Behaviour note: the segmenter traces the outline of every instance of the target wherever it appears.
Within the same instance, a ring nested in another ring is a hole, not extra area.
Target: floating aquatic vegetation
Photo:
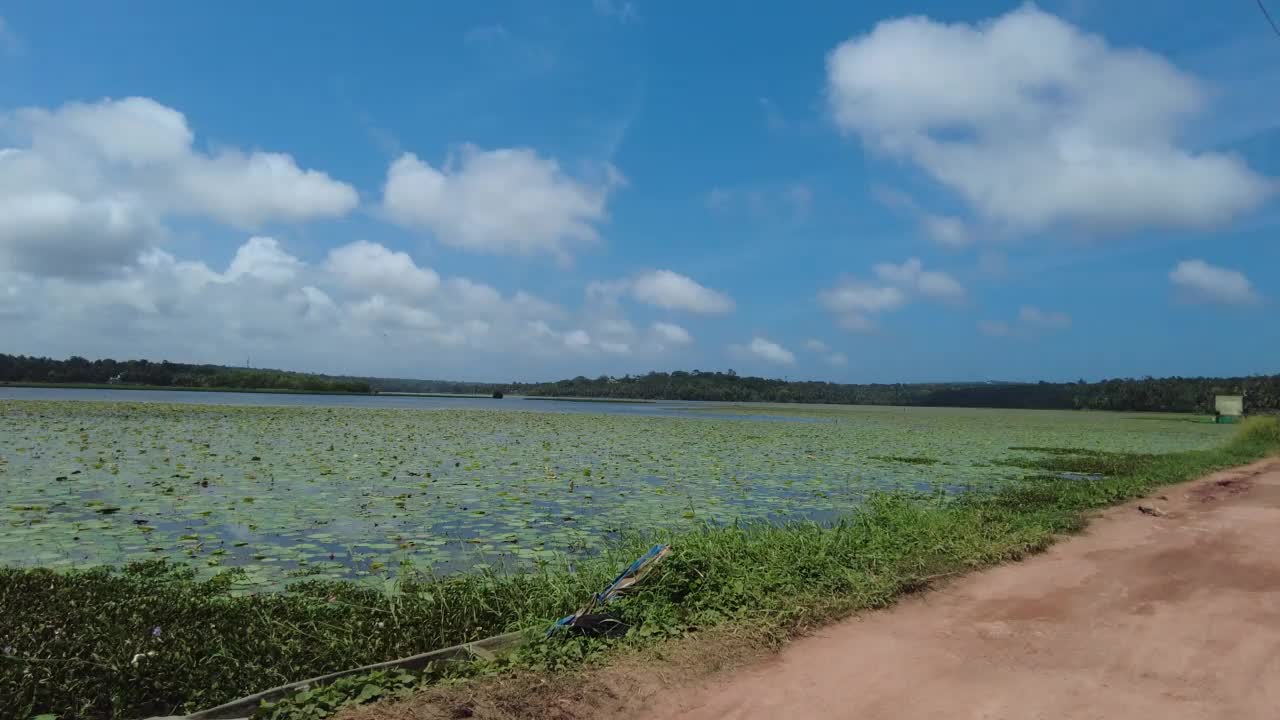
[[[1065,448],[1097,458],[1101,473],[1112,453],[1154,453],[1210,447],[1225,437],[1218,426],[1177,421],[1133,423],[1129,414],[905,408],[823,408],[818,420],[800,415],[797,423],[742,414],[734,406],[681,417],[649,417],[636,414],[238,406],[52,401],[0,401],[0,563],[60,567],[111,565],[160,557],[182,560],[208,574],[230,567],[243,568],[246,588],[276,587],[296,577],[347,578],[391,574],[404,565],[438,572],[543,562],[558,555],[589,556],[620,531],[636,528],[730,523],[736,520],[828,519],[847,512],[876,490],[957,491],[1000,484],[1043,465],[1044,448]]]

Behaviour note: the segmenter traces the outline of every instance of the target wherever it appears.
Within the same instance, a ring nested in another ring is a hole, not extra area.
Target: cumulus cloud
[[[0,263],[11,270],[66,276],[101,274],[131,264],[165,238],[164,220],[173,217],[201,218],[250,229],[271,221],[293,222],[345,215],[358,204],[355,189],[318,171],[301,169],[288,155],[264,152],[247,153],[231,148],[208,153],[194,149],[195,136],[183,114],[146,97],[88,103],[72,102],[52,110],[29,106],[0,116],[0,170]]]
[[[130,197],[106,197],[83,200],[67,193],[33,189],[25,191],[17,189],[16,183],[11,192],[0,188],[0,266],[45,275],[93,275],[133,263],[143,251],[160,240],[165,234],[158,218]],[[6,174],[7,156],[0,153],[0,183]]]
[[[964,298],[965,291],[962,285],[950,275],[934,271],[924,271],[922,262],[917,258],[911,258],[900,265],[885,263],[875,265],[873,270],[880,279],[896,287],[931,298],[946,301],[957,301]]]
[[[679,347],[688,345],[693,342],[693,337],[686,329],[679,325],[667,322],[652,322],[651,331],[660,344],[664,346]]]
[[[362,240],[333,249],[329,252],[325,267],[350,287],[373,292],[383,292],[406,297],[424,296],[433,293],[440,285],[440,277],[432,268],[420,268],[408,254],[391,250],[379,244]]]
[[[579,371],[584,358],[632,358],[646,366],[693,341],[687,330],[670,322],[637,328],[615,307],[602,314],[595,307],[568,308],[521,291],[507,292],[467,277],[441,277],[404,254],[365,240],[338,247],[319,263],[312,265],[293,255],[274,237],[256,236],[244,241],[224,268],[181,259],[154,247],[142,251],[135,262],[102,276],[51,276],[0,268],[0,336],[12,340],[10,351],[240,363],[249,352],[257,365],[416,377],[439,375],[483,379],[510,379],[510,358],[518,354],[524,379]]]
[[[1212,265],[1200,259],[1182,260],[1169,274],[1169,279],[1185,300],[1193,302],[1243,305],[1257,302],[1260,298],[1249,279],[1241,272]]]
[[[1275,187],[1234,155],[1196,151],[1179,145],[1178,134],[1185,121],[1204,108],[1205,92],[1197,81],[1158,55],[1139,49],[1119,48],[1029,4],[997,18],[978,24],[947,24],[917,16],[881,22],[870,33],[842,42],[827,57],[827,96],[837,126],[873,149],[911,162],[962,197],[981,217],[1015,231],[1034,231],[1065,223],[1100,230],[1125,230],[1140,226],[1199,227],[1215,226],[1263,202]]]
[[[577,248],[598,242],[598,225],[607,219],[606,203],[611,190],[622,182],[621,176],[610,166],[599,181],[592,183],[565,175],[556,160],[544,157],[529,148],[513,148],[484,151],[473,145],[465,145],[438,169],[407,152],[391,164],[384,188],[383,206],[388,218],[401,226],[428,230],[441,243],[474,252],[528,256],[546,253],[566,262]]]
[[[835,316],[840,327],[854,331],[868,331],[875,328],[873,317],[902,307],[915,297],[951,303],[962,301],[967,293],[955,278],[945,273],[925,270],[919,258],[911,258],[900,265],[881,263],[874,266],[873,271],[879,282],[872,282],[848,277],[834,287],[819,293],[819,303]]]
[[[745,358],[762,360],[771,364],[784,365],[794,364],[795,360],[794,354],[780,344],[756,335],[747,345],[731,345],[729,349],[732,354]]]
[[[297,258],[285,252],[275,238],[265,237],[252,237],[238,249],[230,264],[226,274],[227,280],[235,280],[241,277],[253,277],[266,282],[275,283],[285,283],[294,279],[304,264]]]
[[[828,355],[824,359],[826,363],[834,367],[844,367],[847,363],[847,356],[843,353],[836,352]]]
[[[686,310],[691,312],[716,314],[730,312],[735,304],[726,294],[706,287],[686,276],[669,270],[657,270],[638,275],[632,281],[630,292],[635,300],[660,308]]]
[[[589,284],[586,291],[589,299],[606,304],[615,303],[624,296],[645,304],[668,310],[681,310],[705,314],[722,314],[733,310],[734,302],[727,294],[705,287],[689,277],[670,270],[655,270],[637,274],[633,277],[610,281],[594,281]]]
[[[805,348],[811,352],[820,353],[825,353],[829,351],[828,345],[823,341],[816,339],[808,339],[805,343]]]
[[[1063,330],[1071,326],[1071,316],[1064,312],[1043,310],[1035,306],[1027,305],[1021,307],[1014,322],[985,320],[978,323],[979,332],[990,337],[1031,337],[1049,332]]]

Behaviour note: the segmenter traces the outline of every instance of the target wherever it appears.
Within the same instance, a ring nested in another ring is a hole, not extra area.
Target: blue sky
[[[1276,174],[1280,174],[1280,112],[1265,93],[1280,84],[1280,44],[1253,3],[1067,1],[1048,3],[759,3],[746,13],[739,4],[585,0],[581,2],[437,3],[363,9],[341,3],[14,3],[0,6],[0,351],[34,354],[165,358],[360,374],[505,380],[700,368],[851,382],[1022,379],[1279,372],[1280,338],[1273,316],[1280,285]]]

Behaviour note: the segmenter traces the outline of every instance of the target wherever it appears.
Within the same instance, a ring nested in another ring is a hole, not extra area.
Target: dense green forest
[[[19,383],[110,384],[183,388],[216,388],[293,391],[369,393],[372,388],[367,380],[275,370],[137,360],[119,361],[109,359],[91,360],[74,356],[65,360],[0,354],[0,382]]]
[[[1103,380],[1099,382],[860,384],[844,384],[810,381],[796,381],[740,376],[733,372],[653,372],[642,376],[579,378],[550,383],[505,386],[510,393],[546,396],[854,404],[1053,409],[1081,409],[1212,413],[1214,394],[1245,394],[1249,411],[1280,409],[1280,375],[1227,378],[1156,378]]]
[[[88,360],[77,357],[61,360],[0,354],[0,382],[78,383],[335,392],[393,392],[489,394],[495,391],[518,395],[600,398],[698,400],[729,402],[775,402],[1050,409],[1080,409],[1211,413],[1215,394],[1246,394],[1246,408],[1252,412],[1280,409],[1280,375],[1222,378],[1182,377],[1103,380],[1099,382],[1033,383],[988,382],[893,384],[845,384],[738,376],[735,372],[679,371],[620,377],[576,378],[544,383],[488,383],[317,375],[284,371],[145,361]]]

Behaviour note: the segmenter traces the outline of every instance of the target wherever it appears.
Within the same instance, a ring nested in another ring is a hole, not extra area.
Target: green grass
[[[281,592],[236,596],[228,575],[201,582],[182,567],[160,563],[135,565],[119,573],[97,570],[58,573],[45,569],[0,569],[0,718],[56,713],[61,717],[131,717],[195,710],[286,682],[363,664],[399,657],[521,628],[535,632],[577,606],[655,539],[671,542],[675,551],[636,595],[620,603],[617,611],[635,627],[624,643],[645,643],[728,623],[744,623],[777,636],[860,609],[885,606],[934,577],[1016,559],[1045,548],[1059,534],[1080,529],[1088,511],[1140,496],[1157,486],[1251,461],[1280,449],[1280,422],[1259,418],[1243,424],[1228,443],[1214,449],[1148,456],[1064,451],[1025,451],[1038,473],[1110,471],[1103,479],[1087,481],[1038,476],[990,492],[920,497],[900,493],[876,494],[836,524],[736,525],[630,537],[573,567],[553,565],[516,573],[483,572],[443,578],[407,577],[378,586],[339,582],[299,583]],[[595,655],[604,649],[598,640],[536,641],[513,661],[525,666],[560,667]],[[369,685],[351,682],[353,698]]]

